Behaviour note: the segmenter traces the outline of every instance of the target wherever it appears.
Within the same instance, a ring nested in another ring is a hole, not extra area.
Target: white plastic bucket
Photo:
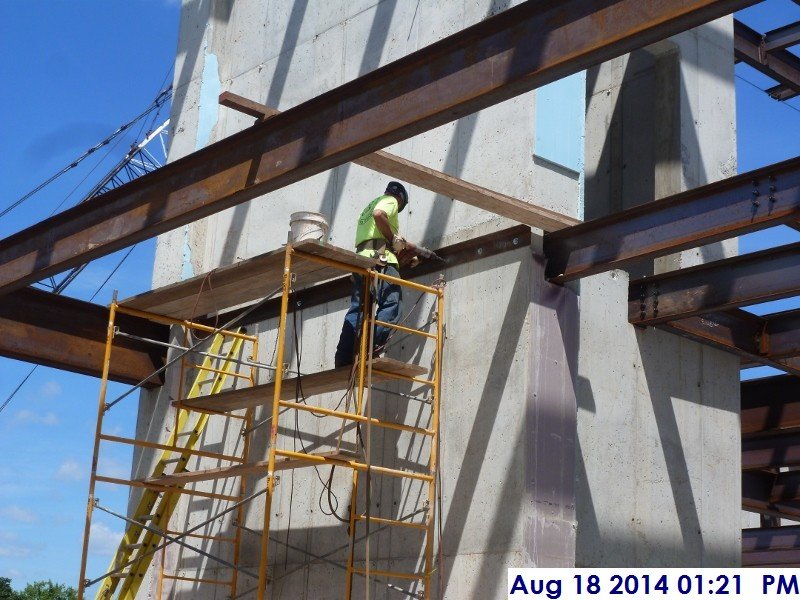
[[[325,217],[321,213],[303,211],[292,213],[290,217],[290,242],[295,243],[305,240],[314,240],[326,242],[328,238],[329,229],[329,225]]]

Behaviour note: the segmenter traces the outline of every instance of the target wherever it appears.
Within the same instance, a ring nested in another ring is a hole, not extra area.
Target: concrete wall
[[[653,329],[639,330],[627,324],[628,273],[615,271],[580,281],[581,330],[578,390],[578,528],[576,561],[578,565],[635,566],[715,566],[740,564],[740,459],[738,358]],[[592,218],[733,175],[736,167],[735,100],[733,88],[732,19],[726,18],[590,70],[587,89],[586,218]],[[685,266],[736,254],[735,240],[661,259],[637,275]]]
[[[738,373],[735,359],[656,332],[637,332],[626,323],[627,274],[615,273],[588,278],[575,290],[545,284],[538,235],[533,246],[447,269],[446,329],[442,425],[442,551],[444,566],[433,579],[445,597],[504,598],[507,566],[630,565],[737,564],[737,520],[726,518],[738,503]],[[217,93],[229,90],[283,110],[506,8],[510,1],[460,0],[446,3],[357,0],[349,2],[185,0],[176,68],[171,161],[250,125],[253,119],[216,105]],[[721,59],[725,46],[730,56],[730,21],[680,37],[680,77],[661,89],[686,93],[678,112],[664,125],[666,147],[656,146],[652,138],[616,143],[606,132],[619,96],[626,96],[626,58],[609,64],[588,79],[586,216],[670,193],[667,185],[689,186],[720,177],[735,165],[732,106],[724,101],[732,89],[732,64]],[[384,188],[387,178],[356,166],[345,165],[158,238],[154,287],[279,247],[285,241],[290,212],[317,209],[329,216],[332,243],[351,248],[358,211]],[[535,92],[393,146],[392,152],[504,193],[572,215],[582,214],[579,184],[573,176],[533,157]],[[320,510],[321,481],[306,469],[282,474],[271,512],[272,597],[339,598],[345,580],[342,571],[323,561],[308,562],[307,551],[343,563],[346,527]],[[408,237],[435,247],[508,227],[513,223],[411,186],[411,206],[400,216],[401,229]],[[302,312],[302,371],[330,368],[347,300]],[[394,531],[377,533],[369,546],[374,568],[418,570],[422,539]],[[383,479],[374,482],[372,513],[399,517],[422,508],[419,487]],[[383,464],[407,467],[428,457],[425,442],[407,435],[374,434],[374,460]],[[163,440],[176,373],[162,393],[142,396],[139,433]],[[426,423],[428,406],[377,394],[374,415],[411,423]],[[339,425],[307,415],[300,417],[305,447],[333,442]],[[170,547],[165,557],[168,568],[189,569],[202,564],[204,577],[226,577],[213,563]],[[172,525],[179,529],[213,515],[217,502],[197,498],[180,509]],[[643,158],[622,184],[626,196],[603,182],[603,159],[618,170],[635,158]],[[239,443],[238,425],[214,425],[205,439],[228,451]],[[429,365],[431,352],[407,341],[390,349],[389,356]],[[332,482],[342,515],[350,501],[350,476],[337,468]],[[223,597],[228,589],[179,584],[173,597]],[[273,354],[275,322],[257,323],[263,360]],[[261,531],[264,500],[257,499],[246,513],[246,527]],[[243,564],[252,568],[257,556],[257,538],[245,533]],[[266,426],[254,433],[251,458],[264,458]],[[430,316],[432,305],[423,303],[410,321],[422,325]],[[371,597],[396,597],[384,584],[374,582]],[[152,457],[138,454],[135,469],[144,474]],[[141,597],[155,594],[155,577],[145,583]],[[231,519],[225,517],[213,531],[232,531]],[[281,435],[281,447],[299,446],[291,435]],[[315,398],[323,405],[336,405],[338,396]],[[664,117],[648,114],[642,121],[654,124]],[[287,362],[296,360],[296,350],[290,342]],[[666,168],[663,152],[680,173]],[[264,488],[261,479],[251,481],[252,490]],[[666,177],[669,184],[641,184]],[[243,576],[239,592],[253,584]],[[622,119],[640,128],[639,117]],[[199,489],[231,490],[218,484]],[[689,125],[702,113],[702,126]]]

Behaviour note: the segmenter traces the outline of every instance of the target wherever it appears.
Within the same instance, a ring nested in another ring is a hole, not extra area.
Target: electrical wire
[[[758,90],[764,93],[768,93],[767,91],[756,84],[737,74],[736,73],[736,78],[737,78]],[[795,107],[794,105],[790,104],[786,101],[779,101],[780,104],[785,106],[799,113],[800,113],[800,108]]]
[[[168,100],[172,94],[172,85],[170,87],[162,91],[145,111],[137,116],[132,120],[118,127],[114,132],[104,139],[88,149],[76,159],[17,200],[12,203],[0,212],[0,219],[4,216],[22,204],[37,193],[57,179],[69,171],[75,168],[82,162],[100,148],[107,145],[118,136],[126,131],[136,123],[158,108]]]

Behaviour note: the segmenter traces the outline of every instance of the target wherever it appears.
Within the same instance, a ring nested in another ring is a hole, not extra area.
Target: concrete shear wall
[[[725,521],[721,491],[737,486],[738,454],[731,454],[737,395],[733,358],[653,332],[634,332],[625,316],[626,276],[619,272],[587,279],[578,289],[553,289],[542,282],[539,237],[533,246],[448,269],[442,427],[442,552],[445,565],[433,579],[437,597],[505,597],[506,566],[589,564],[695,564],[699,561],[734,563],[735,528]],[[283,110],[500,11],[514,2],[466,0],[447,2],[383,0],[324,1],[184,0],[176,68],[171,161],[250,125],[253,119],[213,104],[213,92],[226,89]],[[285,241],[290,212],[316,209],[329,216],[333,244],[351,247],[358,211],[382,190],[388,178],[353,165],[342,166],[158,238],[154,287],[279,247]],[[482,185],[572,215],[580,214],[578,180],[533,159],[535,93],[530,93],[391,147],[390,151]],[[272,510],[273,597],[340,598],[345,575],[328,563],[310,560],[302,551],[325,554],[347,543],[346,527],[320,511],[321,483],[312,470],[283,473]],[[411,186],[411,205],[401,216],[401,230],[411,238],[436,247],[511,226],[511,222]],[[347,300],[303,311],[302,371],[329,369]],[[680,159],[687,186],[718,177],[719,150],[733,147],[708,138],[722,119],[734,119],[729,104],[703,117],[703,160],[714,167],[700,168],[700,145]],[[421,541],[382,531],[370,544],[375,568],[418,569]],[[418,487],[384,480],[374,485],[372,514],[399,515],[420,509]],[[165,439],[169,391],[175,395],[175,373],[161,393],[142,395],[138,432],[152,439]],[[428,451],[424,441],[387,433],[376,438],[377,463],[405,467]],[[679,115],[682,145],[696,101],[731,91],[730,74],[723,70],[700,85],[695,81]],[[375,398],[376,417],[424,424],[425,408],[388,395]],[[170,548],[166,564],[193,576],[198,565],[205,576],[226,576],[213,562]],[[332,441],[339,426],[307,416],[300,418],[306,448]],[[603,126],[611,117],[595,109],[591,94],[587,117],[587,166],[594,148],[607,145]],[[195,500],[181,506],[172,523],[177,529],[211,516],[218,503]],[[208,427],[206,441],[228,451],[238,443],[238,425]],[[404,340],[389,355],[427,365],[432,358],[429,350]],[[342,514],[350,501],[349,475],[337,469],[332,480]],[[275,321],[257,324],[263,359],[269,359],[275,340]],[[177,585],[174,597],[223,597],[228,590]],[[260,531],[264,504],[256,501],[248,512],[245,525]],[[256,562],[258,540],[245,534],[245,565]],[[264,458],[266,431],[255,436],[251,458]],[[431,304],[423,302],[411,322],[421,326],[431,316]],[[374,582],[371,597],[396,597],[385,585]],[[146,473],[152,456],[137,454],[135,472]],[[142,588],[142,597],[155,594],[155,578]],[[327,558],[341,563],[346,553],[340,549]],[[320,397],[320,405],[335,405],[337,397]],[[297,350],[290,341],[288,360],[296,361]],[[637,146],[625,145],[626,156],[637,154]],[[299,443],[287,435],[281,443],[290,447]],[[704,37],[688,38],[700,50]],[[664,362],[658,350],[667,347],[670,358]],[[253,584],[244,576],[240,592]],[[200,489],[231,490],[219,484]],[[407,309],[417,294],[406,294]],[[578,453],[574,455],[576,415]],[[263,479],[250,482],[261,490]]]

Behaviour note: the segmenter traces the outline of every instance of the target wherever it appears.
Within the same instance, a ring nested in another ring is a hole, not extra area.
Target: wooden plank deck
[[[203,470],[182,472],[155,478],[144,479],[143,483],[167,486],[178,485],[231,477],[267,475],[268,461],[259,461],[252,463],[240,464]],[[315,461],[284,457],[276,457],[275,471],[287,470],[318,465],[319,463]],[[340,450],[316,453],[312,455],[337,460],[353,460],[357,458],[356,454]]]
[[[218,313],[230,308],[259,300],[282,285],[285,248],[281,248],[201,275],[129,298],[121,302],[121,306],[150,312],[179,319],[190,319]],[[296,274],[295,289],[299,290],[346,275],[347,271],[329,266],[295,255],[292,262],[292,271]],[[297,251],[335,260],[354,267],[369,268],[375,265],[375,261],[360,256],[348,250],[313,240],[306,240],[292,246]]]
[[[183,401],[183,407],[224,412],[270,404],[273,400],[275,382],[223,392],[218,394]],[[308,398],[315,395],[346,390],[349,384],[352,367],[346,366],[339,368],[301,376],[300,381],[304,397]],[[417,377],[427,373],[427,369],[385,357],[372,360],[373,373],[372,378],[373,383],[392,379],[391,375],[386,375],[378,371],[399,375]],[[280,400],[294,400],[297,392],[297,377],[283,379]]]

